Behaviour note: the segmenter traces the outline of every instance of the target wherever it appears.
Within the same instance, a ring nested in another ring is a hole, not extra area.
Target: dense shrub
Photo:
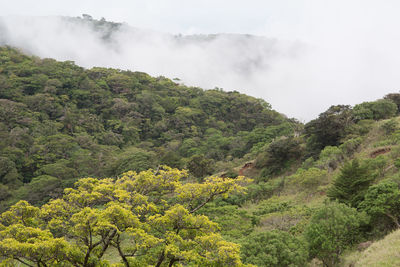
[[[269,266],[273,267],[288,266],[305,266],[308,258],[308,251],[305,243],[299,239],[286,232],[275,230],[276,231],[264,232],[256,232],[247,237],[242,243],[241,254],[244,262],[260,266]]]
[[[296,172],[296,173],[289,177],[288,180],[287,184],[291,186],[292,187],[296,187],[298,191],[299,190],[303,190],[310,191],[315,190],[317,186],[325,182],[326,182],[327,171],[316,168],[310,168],[306,170],[305,169],[299,168]]]
[[[396,120],[394,119],[390,119],[390,120],[384,123],[381,127],[387,136],[395,132],[398,127],[398,124]]]
[[[321,152],[318,161],[314,164],[318,167],[321,168],[332,169],[330,170],[336,169],[340,162],[343,161],[344,157],[343,152],[338,147],[334,146],[326,146]]]
[[[266,169],[263,174],[264,176],[271,175],[275,175],[280,173],[284,170],[289,166],[291,162],[299,160],[302,156],[303,150],[300,139],[290,137],[292,138],[281,138],[273,142],[267,147],[265,151],[258,156],[256,162],[256,166],[261,168],[265,167]]]
[[[370,215],[375,222],[379,217],[384,216],[388,219],[394,224],[396,228],[400,228],[400,192],[399,185],[394,182],[389,180],[385,180],[375,185],[372,185],[367,191],[365,195],[365,199],[360,203],[359,207]]]
[[[309,122],[305,125],[305,132],[307,139],[307,156],[318,157],[320,151],[327,146],[337,146],[341,144],[341,139],[346,135],[349,130],[351,125],[354,123],[352,111],[350,106],[340,105],[332,106],[326,111],[320,114],[318,118],[313,120]]]
[[[396,115],[398,109],[396,104],[392,100],[388,99],[381,99],[376,101],[370,102],[365,102],[354,106],[353,112],[355,119],[360,120],[371,119],[378,120],[390,118]]]
[[[336,266],[339,261],[339,257],[344,250],[345,249],[359,241],[363,233],[363,229],[368,222],[367,214],[358,212],[355,208],[351,208],[344,204],[334,202],[332,203],[327,203],[316,212],[312,217],[310,222],[306,228],[304,235],[309,245],[309,252],[311,257],[315,257],[321,260],[326,267]]]

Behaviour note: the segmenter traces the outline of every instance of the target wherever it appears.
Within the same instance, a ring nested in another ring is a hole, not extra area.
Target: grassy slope
[[[360,266],[358,267],[367,266],[372,266],[393,267],[400,266],[400,230],[398,230],[386,236],[384,239],[374,242],[370,247],[363,251],[355,251],[347,255],[345,258],[342,266]]]

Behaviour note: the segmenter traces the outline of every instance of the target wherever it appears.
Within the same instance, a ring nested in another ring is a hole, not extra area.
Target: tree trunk
[[[165,250],[163,250],[162,254],[160,256],[156,265],[154,266],[156,267],[160,267],[165,258]]]
[[[171,259],[168,266],[171,267],[172,267],[175,262],[179,260],[173,259]]]
[[[123,253],[119,243],[118,242],[117,247],[118,251],[126,267],[129,267],[129,263],[124,253]]]
[[[398,219],[397,217],[392,215],[393,214],[387,213],[386,212],[386,216],[387,216],[393,221],[397,228],[400,228],[400,224]]]

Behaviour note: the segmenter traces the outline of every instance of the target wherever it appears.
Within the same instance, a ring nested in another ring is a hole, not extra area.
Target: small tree
[[[398,108],[396,104],[392,100],[388,99],[381,99],[376,101],[370,102],[364,102],[360,104],[354,106],[353,112],[354,116],[357,120],[370,119],[378,120],[385,119],[395,116],[397,112]]]
[[[326,181],[327,171],[316,168],[310,168],[306,170],[301,168],[299,168],[296,172],[296,173],[289,177],[289,181],[288,184],[289,184],[293,187],[299,188],[300,187],[304,190],[311,191],[316,190],[319,185],[325,181]]]
[[[394,224],[398,228],[400,228],[400,192],[399,185],[392,181],[383,181],[379,183],[370,187],[365,195],[365,199],[360,203],[360,208],[365,211],[374,218],[376,218],[379,216],[387,216]]]
[[[332,106],[326,111],[320,114],[318,118],[313,120],[309,122],[305,125],[305,132],[307,139],[307,152],[309,156],[318,157],[319,152],[327,146],[336,146],[340,145],[342,139],[346,134],[349,129],[349,126],[353,124],[353,116],[352,111],[350,106],[344,105],[339,105],[335,106]]]
[[[349,205],[353,207],[358,207],[358,205],[363,199],[365,192],[371,183],[374,179],[374,176],[370,172],[367,165],[362,166],[356,158],[354,161],[348,162],[341,168],[341,172],[335,180],[333,185],[328,192],[328,196],[333,200],[338,200],[338,201]]]
[[[289,138],[281,138],[270,143],[265,152],[258,156],[256,163],[257,167],[266,167],[267,169],[264,174],[268,175],[270,174],[273,175],[278,174],[284,170],[289,165],[291,161],[295,161],[302,157],[303,149],[300,144],[300,139],[291,137]]]
[[[386,95],[385,95],[384,99],[387,99],[392,101],[397,105],[398,109],[397,114],[400,110],[400,94],[398,93],[391,93]]]
[[[393,133],[397,130],[398,126],[397,120],[393,118],[383,124],[381,127],[384,131],[386,135],[392,134]]]
[[[309,244],[309,248],[310,256],[320,259],[326,267],[335,266],[339,261],[339,257],[345,248],[355,243],[359,239],[361,231],[361,227],[367,223],[368,219],[365,213],[360,213],[355,209],[341,203],[334,202],[326,204],[315,213],[305,231],[305,237]]]
[[[244,262],[260,266],[269,266],[273,267],[284,266],[305,266],[308,258],[308,253],[306,245],[302,241],[288,233],[283,231],[272,231],[270,232],[254,233],[247,237],[242,246],[242,257]]]
[[[194,175],[197,178],[202,178],[207,175],[211,174],[213,170],[213,161],[210,159],[208,159],[202,155],[193,155],[189,160],[187,167],[190,173]]]

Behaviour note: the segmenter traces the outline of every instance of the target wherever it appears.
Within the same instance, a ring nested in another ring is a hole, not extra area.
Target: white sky
[[[315,53],[302,61],[295,64],[283,63],[275,69],[276,75],[265,83],[276,93],[266,93],[258,88],[253,89],[243,88],[242,92],[265,98],[276,110],[303,120],[308,120],[315,117],[333,104],[354,104],[383,97],[386,93],[399,91],[400,87],[400,1],[392,0],[250,0],[243,1],[233,0],[145,0],[138,1],[107,0],[71,0],[67,1],[53,0],[0,0],[0,16],[15,15],[44,16],[52,15],[77,16],[86,13],[97,19],[104,17],[108,20],[118,22],[125,22],[132,26],[166,32],[187,34],[198,33],[249,33],[291,41],[299,41],[315,48]]]
[[[175,33],[187,33],[191,32],[202,33],[232,32],[239,33],[256,33],[272,20],[277,11],[282,19],[298,20],[297,15],[302,7],[299,1],[288,1],[250,0],[246,1],[228,0],[147,0],[143,1],[113,0],[71,0],[67,1],[53,0],[0,0],[1,6],[0,15],[61,15],[78,16],[85,12],[96,18],[104,17],[108,20],[125,22],[136,27],[146,28]]]

